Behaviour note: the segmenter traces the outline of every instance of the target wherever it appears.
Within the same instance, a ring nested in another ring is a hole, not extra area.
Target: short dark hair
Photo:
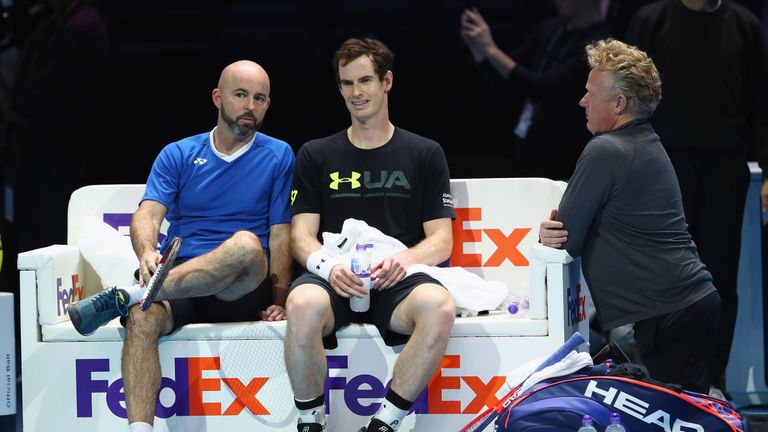
[[[372,61],[375,72],[380,80],[383,80],[387,72],[392,70],[393,65],[394,55],[390,49],[382,42],[375,38],[351,38],[344,41],[335,52],[333,59],[333,66],[337,84],[340,80],[339,73],[339,66],[344,66],[362,56],[368,56]]]

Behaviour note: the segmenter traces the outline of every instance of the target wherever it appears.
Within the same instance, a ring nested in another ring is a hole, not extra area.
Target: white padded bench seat
[[[191,324],[184,326],[173,334],[163,337],[160,341],[207,340],[283,340],[285,336],[286,322],[243,322],[208,324]],[[508,313],[501,311],[493,311],[488,315],[473,317],[457,317],[451,333],[451,337],[492,337],[547,336],[547,320],[538,320],[523,318],[512,318]],[[44,342],[96,342],[123,341],[124,331],[118,320],[117,319],[96,330],[92,335],[83,336],[76,332],[70,321],[66,321],[53,325],[42,325],[42,337]],[[337,332],[337,339],[347,339],[376,338],[380,337],[374,325],[353,324]]]
[[[577,330],[587,335],[586,296],[578,261],[537,253],[538,224],[560,200],[566,184],[545,179],[469,179],[450,181],[457,216],[452,225],[455,240],[450,262],[488,280],[505,281],[513,295],[530,297],[531,319],[512,318],[505,310],[478,317],[457,317],[440,367],[420,398],[418,413],[405,418],[400,430],[456,430],[494,402],[502,390],[505,374],[534,358],[548,356]],[[19,254],[24,428],[28,432],[61,430],[96,431],[126,430],[121,364],[124,330],[117,319],[87,337],[76,333],[65,311],[70,303],[99,291],[104,285],[78,247],[81,216],[94,216],[124,235],[145,185],[93,185],[74,192],[70,201],[67,245],[53,245]],[[286,321],[189,324],[161,340],[159,353],[164,385],[154,426],[157,432],[176,431],[261,430],[295,432],[296,411],[283,357]],[[329,430],[357,430],[377,407],[378,393],[384,391],[402,346],[387,347],[373,325],[353,324],[337,332],[338,348],[327,351]]]

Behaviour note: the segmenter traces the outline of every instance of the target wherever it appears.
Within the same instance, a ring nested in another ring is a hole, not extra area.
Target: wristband
[[[339,261],[320,249],[312,253],[307,260],[306,267],[308,271],[322,278],[326,281],[329,281],[330,272],[334,266],[342,263]]]

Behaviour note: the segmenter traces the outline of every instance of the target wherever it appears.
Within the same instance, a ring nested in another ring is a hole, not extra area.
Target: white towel
[[[99,219],[91,216],[83,216],[80,221],[80,234],[78,245],[81,253],[85,260],[89,263],[100,278],[104,287],[117,286],[129,286],[134,284],[134,272],[139,266],[138,260],[132,248],[130,239]]]
[[[547,358],[545,357],[534,359],[522,365],[507,375],[507,392],[523,383],[519,393],[521,394],[540,381],[551,378],[571,374],[593,364],[591,357],[589,353],[583,352],[572,351],[558,362],[534,373],[535,369]]]
[[[450,267],[446,268],[417,264],[406,269],[406,276],[419,272],[424,272],[439,281],[451,293],[458,308],[475,312],[496,309],[507,296],[510,288],[501,281],[487,281],[476,275],[460,267]],[[369,243],[373,244],[371,259],[372,263],[377,263],[389,256],[400,251],[407,249],[403,243],[360,220],[350,218],[344,221],[341,233],[322,232],[323,250],[344,264],[349,265],[354,248],[357,243]]]

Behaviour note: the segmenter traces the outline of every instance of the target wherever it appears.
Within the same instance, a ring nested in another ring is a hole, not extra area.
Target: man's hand
[[[363,297],[367,292],[363,286],[363,282],[348,268],[343,265],[335,265],[331,270],[329,277],[329,283],[336,293],[343,297],[348,298],[353,296],[358,297]]]
[[[496,48],[496,44],[493,39],[489,25],[482,16],[476,9],[466,9],[461,17],[461,36],[464,41],[472,51],[476,61],[478,61],[487,56],[492,50]],[[482,55],[480,59],[477,58],[478,55]]]
[[[554,248],[562,248],[562,246],[567,240],[568,232],[565,230],[562,222],[555,220],[557,216],[558,212],[555,208],[551,212],[549,219],[543,221],[540,226],[539,236],[541,244]]]
[[[145,286],[150,279],[152,275],[156,270],[159,262],[162,256],[156,251],[153,250],[143,253],[140,260],[139,259],[140,267],[140,275],[139,282],[140,286]]]
[[[260,312],[261,320],[266,321],[281,321],[286,319],[286,315],[285,310],[282,306],[276,305],[271,305],[265,310]]]
[[[371,278],[373,282],[373,288],[381,290],[390,288],[398,283],[405,277],[407,268],[412,264],[406,259],[407,249],[388,257],[372,267],[371,272]]]

